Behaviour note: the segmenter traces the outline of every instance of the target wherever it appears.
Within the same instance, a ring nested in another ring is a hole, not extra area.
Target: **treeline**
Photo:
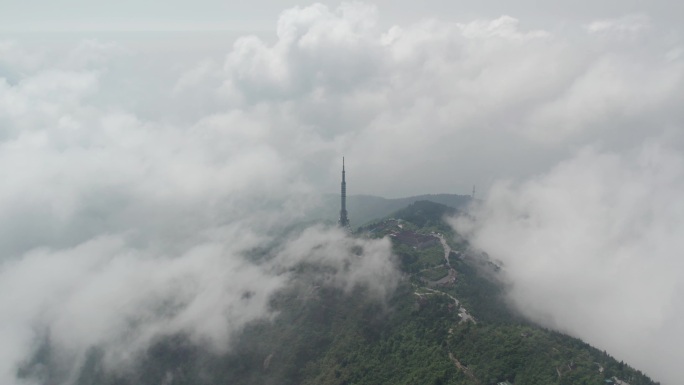
[[[515,384],[555,384],[564,385],[581,384],[604,385],[615,377],[625,381],[632,385],[648,385],[653,383],[648,377],[624,364],[618,362],[606,354],[577,339],[558,333],[534,327],[518,325],[498,325],[465,323],[454,328],[449,338],[449,350],[483,385],[506,381]]]

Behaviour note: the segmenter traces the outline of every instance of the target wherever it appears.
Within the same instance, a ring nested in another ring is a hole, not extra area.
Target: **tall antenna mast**
[[[343,159],[342,175],[341,190],[341,206],[339,219],[338,223],[340,227],[349,228],[349,221],[347,212],[346,207],[346,182],[345,175],[344,156]]]

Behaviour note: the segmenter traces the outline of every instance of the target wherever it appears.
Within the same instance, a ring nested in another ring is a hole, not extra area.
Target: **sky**
[[[357,263],[349,273],[324,279],[343,288],[365,285],[382,298],[396,285],[397,273],[387,241],[357,241],[335,230],[315,227],[286,239],[268,264],[256,265],[244,256],[317,206],[319,194],[338,192],[342,156],[346,157],[348,193],[398,197],[429,193],[469,194],[475,184],[481,204],[471,208],[472,219],[449,220],[477,248],[503,264],[510,304],[535,321],[586,340],[666,384],[676,384],[684,344],[681,260],[684,207],[678,198],[684,195],[684,47],[681,23],[682,3],[671,1],[564,1],[541,5],[531,1],[294,3],[285,1],[220,2],[214,1],[129,2],[41,1],[0,2],[0,280],[0,328],[0,383],[17,384],[16,369],[46,336],[65,354],[65,373],[76,372],[89,346],[106,346],[113,369],[157,336],[182,331],[218,348],[230,346],[230,334],[252,320],[271,317],[267,298],[288,284],[287,268],[302,259],[316,258],[334,266]],[[150,311],[170,302],[180,311],[170,314]],[[361,262],[351,250],[359,242],[366,254]],[[134,319],[140,326],[132,332],[126,328]],[[257,293],[244,302],[244,291]]]
[[[157,2],[150,0],[109,2],[80,0],[61,0],[49,1],[39,0],[21,1],[3,0],[1,5],[0,28],[4,30],[45,31],[70,30],[205,30],[272,31],[274,22],[283,10],[297,6],[306,6],[310,3],[285,0],[261,0],[246,2],[232,2],[217,0],[169,0],[161,8]],[[502,0],[464,1],[430,0],[421,2],[378,0],[373,3],[381,13],[381,22],[385,25],[410,22],[423,18],[441,17],[452,20],[480,17],[491,18],[506,14],[513,15],[535,24],[550,26],[560,23],[582,23],[588,20],[646,13],[662,22],[676,26],[680,22],[684,7],[679,2],[668,0],[657,0],[653,1],[637,0],[562,1],[549,3],[527,0],[513,2]],[[336,7],[340,2],[330,1],[321,1],[325,6]]]

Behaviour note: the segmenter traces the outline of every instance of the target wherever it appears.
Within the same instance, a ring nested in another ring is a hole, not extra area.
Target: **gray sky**
[[[245,2],[212,0],[169,0],[160,6],[159,2],[148,0],[126,0],[114,2],[78,0],[62,0],[50,1],[36,0],[24,1],[4,0],[0,5],[0,28],[4,30],[188,30],[272,30],[273,22],[283,9],[310,4],[286,0],[261,0]],[[665,0],[647,1],[640,0],[624,1],[615,0],[542,2],[534,0],[526,0],[513,2],[500,0],[466,1],[430,0],[420,2],[380,0],[373,3],[378,6],[384,23],[403,23],[421,18],[436,17],[454,19],[481,17],[495,17],[504,14],[514,15],[534,24],[553,25],[558,23],[584,21],[596,18],[609,18],[624,14],[646,13],[660,21],[676,25],[680,22],[684,7],[681,2]],[[335,7],[339,2],[321,0],[320,3]]]
[[[356,242],[335,231],[313,229],[292,242],[275,266],[257,267],[245,262],[241,255],[317,204],[316,193],[339,191],[340,157],[347,156],[348,192],[392,197],[428,193],[469,193],[475,183],[483,200],[476,222],[455,224],[474,244],[505,264],[511,302],[533,319],[588,340],[667,384],[677,384],[679,364],[658,357],[684,357],[682,276],[679,262],[684,216],[678,197],[684,196],[684,48],[680,2],[565,1],[546,6],[530,2],[406,2],[295,4],[284,2],[144,2],[0,2],[0,8],[0,288],[0,322],[0,364],[0,382],[12,384],[16,366],[30,355],[36,332],[52,330],[52,340],[77,363],[91,345],[105,346],[114,356],[122,352],[121,335],[131,336],[124,345],[142,349],[157,334],[186,330],[201,341],[213,338],[229,345],[227,334],[250,320],[268,316],[267,297],[288,282],[276,272],[303,258],[319,258],[333,265],[349,259],[348,247]],[[344,288],[361,282],[384,294],[396,284],[387,242],[365,244],[371,265],[332,280]],[[268,282],[248,307],[249,318],[235,319],[220,310],[240,301],[240,288],[255,289],[237,276]],[[182,312],[172,318],[144,313],[150,321],[131,334],[124,326],[157,303],[177,300]],[[606,284],[598,270],[617,281],[626,276],[632,291]],[[320,242],[329,246],[326,256],[312,252]],[[374,283],[362,271],[372,271],[384,279]],[[116,311],[106,312],[96,304],[111,304]],[[537,293],[556,293],[554,298],[539,298]],[[236,285],[193,284],[231,281]]]

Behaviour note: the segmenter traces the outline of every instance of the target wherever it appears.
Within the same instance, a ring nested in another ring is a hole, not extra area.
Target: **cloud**
[[[316,228],[282,241],[282,249],[259,263],[244,258],[246,253],[269,244],[309,206],[313,183],[300,176],[301,159],[288,156],[286,145],[295,150],[312,144],[307,138],[293,138],[273,125],[270,108],[244,110],[236,108],[200,114],[189,124],[129,109],[117,85],[127,83],[128,77],[113,84],[112,75],[122,76],[117,55],[129,55],[115,44],[89,42],[63,52],[48,51],[46,61],[32,66],[4,62],[20,76],[16,79],[0,78],[0,172],[7,185],[0,195],[0,288],[0,306],[7,310],[0,318],[0,334],[4,342],[0,352],[0,382],[19,383],[16,371],[34,355],[46,337],[58,358],[53,362],[66,377],[53,379],[68,384],[75,378],[91,347],[103,348],[105,364],[112,370],[122,369],[159,337],[179,333],[186,334],[197,344],[220,352],[230,348],[233,335],[251,321],[277,316],[269,306],[271,296],[297,278],[293,272],[298,263],[325,264],[327,273],[320,282],[349,290],[360,285],[368,288],[370,294],[381,300],[392,291],[398,280],[388,241],[353,240],[340,230]],[[180,85],[174,98],[186,101],[183,89],[198,82],[177,73]]]
[[[0,327],[8,342],[0,352],[0,381],[13,384],[16,366],[30,355],[33,341],[46,333],[66,352],[74,371],[89,345],[107,344],[111,363],[130,349],[142,348],[156,335],[181,331],[224,347],[230,344],[230,333],[253,319],[272,316],[266,305],[270,294],[287,284],[293,265],[315,261],[327,266],[320,280],[347,290],[358,284],[381,298],[397,284],[387,243],[353,240],[336,231],[312,228],[278,246],[268,263],[254,264],[243,257],[255,244],[266,243],[317,204],[316,194],[339,189],[339,156],[347,155],[348,191],[394,196],[430,192],[469,192],[474,182],[480,192],[499,179],[546,181],[542,175],[569,174],[554,183],[566,188],[576,178],[585,184],[614,182],[597,196],[576,196],[578,207],[622,204],[595,220],[607,222],[632,203],[678,189],[676,182],[650,179],[677,162],[683,141],[675,134],[682,126],[683,79],[682,42],[652,19],[647,29],[626,28],[634,38],[619,38],[612,31],[632,19],[587,28],[583,23],[542,30],[512,16],[454,21],[429,19],[385,27],[375,6],[351,2],[334,8],[318,4],[282,12],[272,37],[244,36],[210,54],[193,57],[206,36],[188,42],[171,35],[172,49],[149,36],[79,40],[70,44],[0,43],[0,262],[3,308],[9,309]],[[669,234],[659,221],[666,210],[646,207],[642,214],[654,223],[627,216],[617,225],[600,225],[593,234],[622,230],[623,223],[641,223],[654,239]],[[655,334],[670,330],[664,302],[656,301],[630,325],[653,327]],[[667,267],[668,278],[652,284],[666,295],[679,282],[666,260],[656,258],[655,273]],[[513,202],[533,187],[497,187],[501,202]],[[606,301],[617,298],[611,285],[596,280],[590,290],[606,290]],[[554,307],[529,309],[533,316],[550,319]],[[643,194],[614,201],[603,196],[629,192]],[[656,150],[641,149],[646,141],[669,157],[658,161]],[[604,246],[597,241],[586,244],[588,256]],[[520,207],[503,205],[503,212],[515,218]],[[247,304],[238,288],[253,291]],[[666,187],[661,192],[647,187],[656,181]],[[601,267],[617,277],[609,260]],[[635,280],[633,270],[616,270]],[[649,317],[664,313],[661,325]],[[595,148],[576,157],[577,148]],[[238,315],[236,306],[250,310]],[[122,331],[133,324],[133,334]]]
[[[265,238],[231,226],[220,230],[203,242],[198,242],[177,255],[163,250],[134,246],[126,236],[102,236],[68,249],[34,249],[19,259],[5,264],[0,272],[0,305],[13,311],[3,313],[0,332],[5,342],[0,353],[3,358],[0,375],[5,383],[13,383],[17,366],[31,355],[37,338],[47,335],[57,357],[68,357],[65,370],[77,374],[91,346],[103,349],[105,364],[111,370],[124,368],[160,336],[184,333],[200,346],[220,352],[229,349],[232,336],[251,321],[276,316],[269,304],[271,296],[297,277],[291,272],[302,261],[334,268],[329,283],[348,289],[364,285],[382,301],[393,289],[399,279],[391,257],[389,241],[351,240],[343,231],[318,228],[309,230],[285,244],[283,251],[259,265],[244,259],[244,252],[264,244]]]
[[[594,34],[638,23],[645,24],[648,18],[633,16],[600,23],[591,28],[580,25],[554,30],[531,29],[512,16],[452,22],[430,19],[382,29],[375,8],[360,4],[345,4],[335,9],[319,4],[285,11],[280,17],[275,41],[253,36],[238,39],[225,59],[223,69],[211,70],[205,61],[188,70],[186,77],[204,85],[198,77],[214,82],[223,78],[218,93],[224,104],[279,127],[279,146],[311,160],[331,151],[347,154],[353,170],[356,161],[364,165],[354,176],[369,192],[397,195],[420,193],[415,186],[430,190],[466,192],[473,183],[487,185],[498,178],[540,172],[545,168],[532,165],[561,161],[579,146],[600,142],[608,146],[630,147],[653,134],[653,128],[681,121],[678,105],[682,102],[683,65],[677,53],[682,41],[671,38],[671,32],[654,27],[637,39],[597,39]],[[437,176],[455,171],[461,181],[449,182]],[[307,174],[332,174],[331,167],[325,170],[307,169]],[[383,170],[385,178],[379,182],[373,170]],[[521,161],[501,160],[523,154]],[[401,161],[416,153],[409,165]],[[492,137],[500,138],[501,146],[492,143]],[[293,147],[294,142],[308,145]]]
[[[667,143],[673,138],[657,138],[629,152],[620,154],[588,148],[539,176],[519,183],[502,183],[493,187],[480,207],[474,210],[474,220],[463,218],[453,220],[454,228],[468,236],[471,244],[503,263],[503,274],[510,287],[508,295],[513,305],[535,321],[580,337],[668,383],[676,383],[679,375],[674,357],[682,357],[683,330],[677,320],[684,316],[681,250],[684,245],[680,235],[684,228],[684,206],[679,198],[684,190],[684,160],[679,150]]]
[[[634,34],[641,33],[649,28],[651,24],[650,18],[646,15],[636,15],[628,15],[620,18],[610,19],[596,20],[585,26],[587,31],[593,34],[606,34],[611,33],[621,35],[623,36],[627,34],[631,35]]]
[[[315,264],[331,268],[331,272],[323,277],[323,282],[337,286],[349,291],[358,286],[367,287],[372,295],[384,301],[397,285],[399,276],[394,269],[394,260],[388,257],[391,246],[389,239],[369,240],[348,237],[344,231],[338,230],[333,232],[318,226],[305,230],[299,238],[287,244],[275,259],[275,265],[280,268],[290,268],[301,263]]]

